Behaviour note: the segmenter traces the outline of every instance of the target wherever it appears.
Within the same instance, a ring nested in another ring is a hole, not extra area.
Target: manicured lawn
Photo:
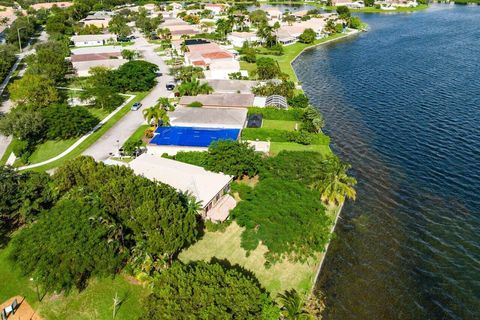
[[[304,145],[292,142],[271,142],[270,149],[270,154],[275,155],[284,150],[287,151],[313,151],[318,152],[324,155],[329,155],[333,154],[329,146],[330,145]]]
[[[142,139],[144,135],[145,130],[149,128],[151,126],[149,125],[141,125],[128,139],[125,143],[126,143],[130,141],[135,141],[142,140]],[[142,141],[142,145],[144,146],[146,144]]]
[[[233,264],[238,264],[254,272],[260,282],[272,295],[272,297],[276,297],[276,294],[290,288],[294,288],[303,293],[310,291],[317,268],[318,259],[310,259],[305,263],[295,263],[288,261],[284,261],[273,265],[267,270],[264,265],[265,261],[264,255],[268,249],[263,245],[259,245],[247,258],[246,251],[240,246],[241,236],[244,229],[240,227],[234,222],[223,232],[207,232],[200,241],[182,252],[179,257],[183,262],[202,260],[208,261],[213,257],[221,259],[226,259]]]
[[[74,291],[67,295],[48,295],[43,298],[42,302],[38,302],[36,290],[34,284],[28,277],[21,275],[21,273],[7,257],[8,256],[9,248],[0,249],[0,303],[15,295],[20,295],[25,297],[28,302],[45,320],[58,319],[112,319],[113,298],[117,295],[123,302],[118,310],[117,315],[115,319],[121,319],[130,320],[137,319],[141,313],[141,309],[140,300],[150,292],[146,289],[139,285],[130,283],[121,275],[114,278],[95,279],[91,280],[87,288],[81,292]]]
[[[136,102],[141,101],[149,92],[142,92],[140,93],[136,93],[136,97],[126,105],[107,122],[100,128],[79,145],[76,149],[71,152],[64,157],[58,160],[39,167],[34,168],[33,170],[38,171],[45,171],[57,167],[66,161],[75,158],[88,148],[104,134],[118,121],[126,114],[130,111],[131,106]]]
[[[298,82],[298,79],[291,65],[291,63],[295,57],[299,54],[305,49],[325,42],[330,40],[339,38],[345,36],[345,34],[336,34],[329,36],[322,39],[315,40],[313,44],[306,44],[298,42],[284,47],[284,54],[280,56],[276,56],[270,55],[268,56],[270,57],[278,62],[281,70],[285,73],[289,75],[290,79],[294,81],[294,82]]]
[[[277,129],[291,131],[295,130],[297,125],[297,123],[299,127],[299,123],[295,121],[274,120],[263,120],[263,123],[262,128],[269,129]]]
[[[256,65],[255,63],[251,63],[244,61],[240,61],[240,69],[248,71],[249,77],[253,79],[252,76],[252,74],[257,70]]]
[[[31,164],[38,163],[49,159],[58,155],[69,148],[78,138],[71,138],[73,139],[61,140],[48,140],[41,144],[37,145],[35,150],[31,156],[30,156],[29,160]]]
[[[87,108],[89,112],[100,120],[103,120],[110,112],[107,111],[107,110],[100,108],[89,107]]]

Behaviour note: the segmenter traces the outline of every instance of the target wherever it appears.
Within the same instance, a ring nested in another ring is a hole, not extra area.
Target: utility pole
[[[19,31],[22,29],[25,29],[25,27],[20,27],[22,28],[17,28],[17,32],[19,44],[20,54],[22,51],[21,40]]]

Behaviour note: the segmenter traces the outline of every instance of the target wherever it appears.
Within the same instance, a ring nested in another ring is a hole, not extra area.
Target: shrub
[[[309,103],[309,99],[305,94],[301,93],[297,95],[296,95],[293,97],[288,99],[288,104],[290,107],[299,108],[304,108],[308,107]]]
[[[258,78],[262,80],[267,79],[271,79],[275,78],[280,75],[281,71],[279,66],[278,64],[274,59],[266,57],[261,57],[256,60]]]
[[[230,140],[217,140],[210,145],[208,149],[208,156],[206,162],[205,169],[217,172],[222,172],[229,175],[233,175],[235,177],[239,177],[246,175],[251,177],[256,175],[261,164],[261,158],[259,154],[255,152],[253,148],[246,143]]]
[[[279,95],[286,97],[287,99],[293,97],[295,93],[295,84],[291,81],[282,81],[279,83],[273,81],[262,85],[262,84],[258,85],[251,90],[254,94],[262,96]]]
[[[132,156],[134,155],[136,150],[143,145],[141,140],[127,140],[123,146],[122,148],[125,155]]]
[[[257,59],[256,56],[256,50],[253,48],[249,47],[241,49],[241,53],[243,54],[242,59],[243,60],[250,63],[255,63]]]
[[[204,105],[200,102],[198,101],[194,101],[192,102],[186,106],[190,107],[199,108],[203,106]]]
[[[313,139],[312,135],[305,131],[291,131],[286,133],[287,141],[291,142],[300,143],[298,144],[308,145],[312,143]]]
[[[149,128],[145,130],[144,135],[147,139],[149,139],[153,138],[154,134],[154,130],[151,128]]]
[[[268,178],[260,181],[253,190],[253,196],[249,199],[245,199],[238,204],[231,214],[238,224],[246,229],[242,234],[241,246],[248,251],[255,250],[261,241],[269,249],[265,256],[267,260],[266,265],[288,258],[297,261],[305,261],[308,257],[312,257],[316,254],[323,251],[330,238],[330,232],[331,220],[327,215],[320,199],[320,194],[297,182],[282,180],[274,178]]]
[[[99,123],[99,119],[95,117],[84,107],[71,107],[64,105],[51,105],[42,110],[42,114],[47,124],[47,139],[67,139],[80,136],[87,133]]]
[[[185,265],[180,263],[174,263],[172,267],[163,271],[157,276],[153,286],[153,293],[144,300],[144,315],[140,318],[153,320],[186,318],[197,319],[265,319],[264,315],[276,310],[276,315],[268,319],[277,319],[279,315],[279,310],[265,291],[261,288],[257,279],[250,273],[238,266],[232,267],[224,262],[220,263],[216,262],[208,263],[202,261]]]
[[[316,34],[314,30],[310,28],[308,28],[304,30],[304,31],[299,37],[299,42],[309,44],[314,42],[316,38]]]
[[[193,151],[189,152],[182,151],[177,153],[174,157],[175,160],[190,164],[199,166],[204,167],[206,164],[208,153],[206,152],[197,151]]]

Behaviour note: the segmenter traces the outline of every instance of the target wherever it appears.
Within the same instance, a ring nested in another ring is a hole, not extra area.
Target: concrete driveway
[[[144,105],[137,111],[131,111],[121,119],[98,140],[82,154],[91,156],[98,161],[107,159],[111,154],[116,154],[118,150],[129,137],[137,130],[140,125],[145,124],[145,121],[143,117],[142,110],[155,105],[160,97],[169,97],[173,92],[166,90],[166,84],[174,79],[168,73],[168,67],[154,50],[157,46],[147,42],[145,38],[138,35],[135,40],[135,44],[125,48],[138,50],[142,51],[144,60],[155,64],[159,66],[159,71],[162,75],[157,78],[157,84],[145,98],[140,102]]]

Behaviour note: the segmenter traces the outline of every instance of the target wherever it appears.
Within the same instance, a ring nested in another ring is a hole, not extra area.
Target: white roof
[[[73,67],[77,70],[78,73],[82,73],[82,75],[93,67],[99,67],[97,66],[105,67],[113,69],[117,69],[122,65],[129,61],[125,59],[108,59],[106,60],[96,60],[88,61],[74,62],[72,63]]]
[[[198,127],[221,128],[236,128],[240,129],[244,127],[247,115],[247,109],[211,108],[181,107],[179,105],[174,112],[170,112],[169,115],[171,125],[176,126],[193,126]]]
[[[119,52],[123,51],[126,47],[118,46],[99,46],[97,47],[86,47],[72,48],[71,51],[72,55],[86,54],[107,53]]]
[[[137,175],[141,175],[151,180],[158,181],[169,185],[180,191],[191,193],[197,200],[202,202],[203,208],[231,181],[233,177],[222,173],[216,173],[205,170],[204,168],[153,155],[143,154],[132,161],[128,165]]]
[[[104,40],[115,39],[116,37],[115,35],[111,34],[98,34],[96,35],[75,35],[71,37],[71,40],[74,42],[95,41]]]

